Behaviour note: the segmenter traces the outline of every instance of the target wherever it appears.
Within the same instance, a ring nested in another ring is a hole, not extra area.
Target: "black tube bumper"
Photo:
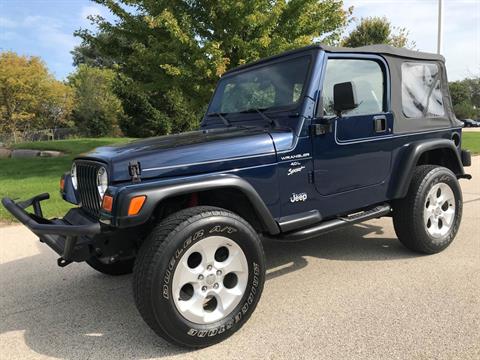
[[[83,261],[91,257],[89,245],[93,242],[95,235],[100,234],[102,230],[100,223],[92,220],[85,215],[81,209],[75,208],[70,210],[63,219],[55,219],[49,220],[44,218],[41,207],[40,202],[49,198],[49,194],[45,193],[36,196],[26,201],[16,202],[7,197],[2,199],[3,206],[17,219],[39,237],[40,241],[45,243],[61,256],[58,260],[58,266],[64,266],[74,261]],[[35,210],[33,214],[26,212],[25,209],[30,206]]]

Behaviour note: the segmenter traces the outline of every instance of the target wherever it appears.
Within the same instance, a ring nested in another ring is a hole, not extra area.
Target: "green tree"
[[[393,27],[386,17],[368,17],[366,18],[362,18],[355,28],[341,42],[342,46],[349,47],[356,47],[377,44],[386,44],[401,48],[403,47],[408,48],[415,48],[415,43],[408,40],[408,31],[404,28],[399,28]]]
[[[455,114],[460,119],[473,118],[480,119],[480,76],[475,78],[467,78],[462,80],[449,83],[449,88]]]
[[[480,76],[476,76],[478,77],[467,78],[463,80],[469,90],[469,95],[471,104],[474,106],[477,111],[477,115],[480,108]]]
[[[111,68],[115,66],[113,59],[109,58],[105,54],[101,54],[96,47],[89,44],[88,46],[83,45],[75,47],[71,52],[73,59],[73,65],[77,67],[82,64],[84,64],[93,67],[107,68]],[[110,35],[106,33],[100,33],[96,35],[103,43],[109,42],[107,38]]]
[[[139,0],[95,0],[106,7],[117,17],[114,24],[98,16],[90,18],[96,26],[96,31],[80,30],[76,34],[82,38],[82,44],[75,52],[75,62],[96,63],[114,68],[120,75],[115,88],[122,101],[127,118],[122,127],[129,136],[142,136],[183,131],[196,126],[220,75],[232,67],[286,50],[318,42],[333,43],[339,40],[342,31],[349,20],[351,9],[344,10],[342,0],[254,0],[250,1],[236,0],[227,1],[209,0],[161,0],[157,1]]]
[[[86,135],[95,137],[109,135],[113,134],[118,126],[119,121],[123,114],[121,103],[117,96],[113,93],[113,86],[116,75],[113,70],[90,67],[83,64],[78,67],[76,72],[69,76],[68,81],[74,90],[76,102],[73,111],[73,118],[77,127]]]
[[[36,128],[56,128],[64,126],[70,127],[74,124],[71,120],[71,116],[74,105],[74,93],[71,87],[62,82],[53,79],[48,82],[48,86],[45,90],[41,104],[37,112],[37,120]]]
[[[71,112],[73,102],[71,89],[63,83],[58,81],[51,75],[43,62],[37,57],[20,56],[12,52],[2,52],[0,56],[0,132],[10,132],[15,143],[19,132],[34,129],[49,127],[56,127],[67,123]]]

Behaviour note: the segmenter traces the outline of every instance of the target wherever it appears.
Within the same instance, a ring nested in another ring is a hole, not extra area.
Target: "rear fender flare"
[[[440,149],[444,149],[451,153],[454,163],[449,166],[454,169],[455,175],[460,176],[465,175],[459,152],[452,140],[444,139],[434,139],[415,142],[406,145],[404,149],[399,155],[399,160],[392,170],[392,174],[397,174],[398,176],[391,183],[390,191],[389,191],[391,199],[399,199],[405,197],[408,191],[415,167],[422,155],[430,151]]]

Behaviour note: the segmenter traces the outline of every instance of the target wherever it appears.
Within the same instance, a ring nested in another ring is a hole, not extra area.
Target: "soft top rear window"
[[[436,117],[445,117],[445,112],[442,95],[441,82],[441,73],[440,68],[437,63],[419,62],[404,62],[401,67],[402,87],[402,106],[404,115],[409,118]]]

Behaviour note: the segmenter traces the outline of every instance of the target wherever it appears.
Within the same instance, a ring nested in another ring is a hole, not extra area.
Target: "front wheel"
[[[210,207],[193,207],[172,215],[160,223],[152,232],[141,248],[135,264],[133,284],[135,301],[139,312],[147,323],[156,333],[172,343],[183,346],[196,348],[208,346],[221,341],[230,336],[246,322],[254,310],[260,298],[265,278],[265,263],[263,249],[258,235],[246,221],[237,215],[222,209]]]
[[[432,165],[422,165],[415,168],[407,196],[403,199],[398,201],[394,204],[393,219],[395,231],[400,241],[408,248],[414,251],[429,254],[437,253],[443,250],[453,241],[459,228],[462,215],[462,193],[457,178],[449,169]]]

